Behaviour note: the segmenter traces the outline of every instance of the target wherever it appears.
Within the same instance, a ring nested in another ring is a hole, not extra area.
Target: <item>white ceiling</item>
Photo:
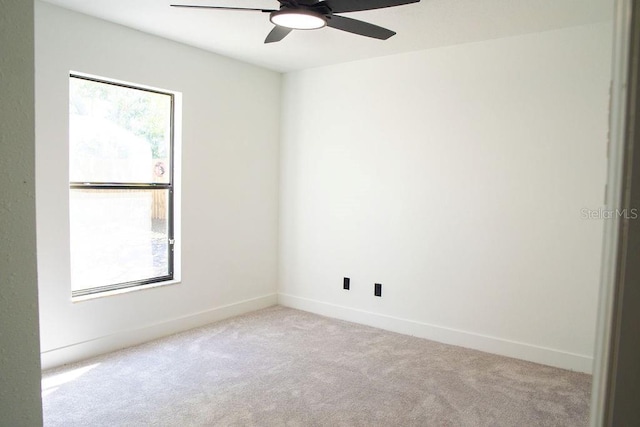
[[[396,35],[385,41],[355,35],[330,28],[310,31],[295,31],[279,43],[263,44],[264,39],[272,27],[266,13],[254,12],[172,8],[170,3],[278,9],[277,0],[44,0],[50,3],[139,30],[278,71],[290,71],[398,53],[550,30],[611,20],[613,15],[613,0],[423,0],[419,3],[371,11],[342,14],[397,31]]]

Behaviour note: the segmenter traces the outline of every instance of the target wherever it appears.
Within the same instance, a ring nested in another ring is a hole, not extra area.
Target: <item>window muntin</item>
[[[70,139],[69,144],[71,276],[71,290],[74,297],[165,281],[173,279],[174,238],[173,213],[173,132],[174,96],[170,93],[71,74],[70,79]]]

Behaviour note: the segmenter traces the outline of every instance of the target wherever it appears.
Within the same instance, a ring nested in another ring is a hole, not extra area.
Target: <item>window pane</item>
[[[164,94],[72,77],[70,77],[70,121],[69,125],[70,143],[70,182],[117,183],[170,183],[171,95]]]
[[[71,279],[72,291],[142,280],[169,276],[168,189],[143,190],[109,190],[71,189],[70,194]]]

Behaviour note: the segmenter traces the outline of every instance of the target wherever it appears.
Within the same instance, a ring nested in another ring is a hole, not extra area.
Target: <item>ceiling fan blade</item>
[[[330,15],[327,20],[327,26],[344,31],[360,35],[378,39],[385,40],[396,34],[395,32],[379,26],[362,21],[335,15]]]
[[[292,29],[276,25],[271,31],[266,38],[264,42],[265,44],[268,43],[276,42],[280,41],[289,34],[292,30]]]
[[[276,11],[276,9],[267,9],[249,8],[227,7],[209,6],[197,5],[175,4],[170,4],[171,7],[189,8],[208,9],[227,10],[250,11],[258,11],[266,13]]]
[[[362,11],[397,6],[419,2],[421,0],[325,0],[319,3],[325,4],[330,7],[333,13],[340,13]]]

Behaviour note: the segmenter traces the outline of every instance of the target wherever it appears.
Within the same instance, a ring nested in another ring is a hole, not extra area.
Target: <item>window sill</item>
[[[166,286],[180,284],[182,280],[176,279],[162,282],[152,283],[137,286],[109,291],[102,292],[94,294],[87,295],[75,297],[71,297],[71,302],[76,303],[101,298],[124,294],[155,288],[164,287]]]

